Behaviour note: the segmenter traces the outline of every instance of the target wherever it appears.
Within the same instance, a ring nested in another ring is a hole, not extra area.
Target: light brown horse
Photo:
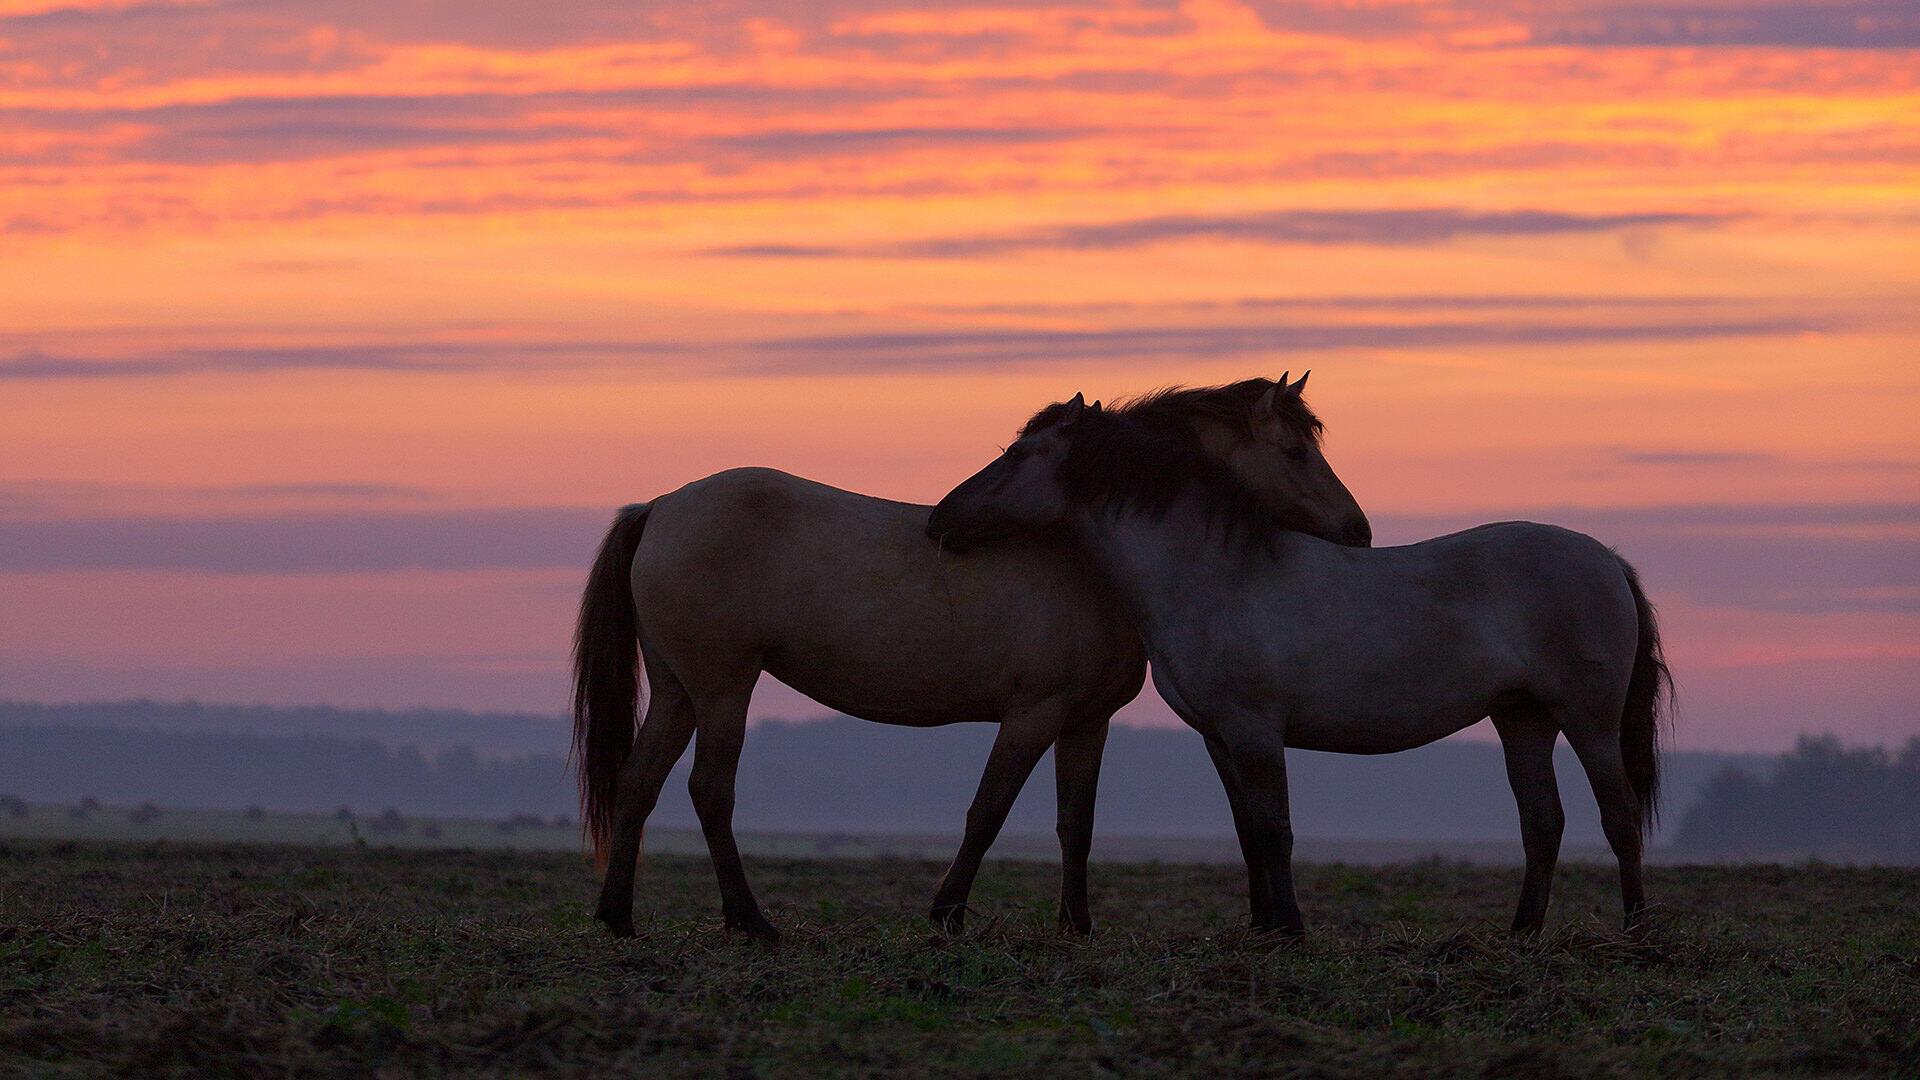
[[[689,787],[719,881],[726,925],[765,942],[779,939],[750,890],[732,830],[735,777],[751,692],[763,670],[828,707],[876,722],[916,726],[996,720],[1001,727],[967,819],[963,844],[939,886],[930,914],[944,929],[958,931],[977,869],[1030,772],[1050,745],[1055,749],[1063,872],[1059,916],[1064,928],[1089,931],[1086,872],[1097,778],[1109,720],[1142,686],[1145,663],[1140,637],[1111,592],[1079,558],[1059,545],[1015,542],[963,555],[941,549],[926,533],[929,507],[863,496],[763,468],[724,471],[619,513],[600,550],[583,597],[575,655],[575,741],[586,830],[607,868],[596,916],[619,936],[632,935],[632,896],[642,831],[670,769],[698,731]],[[1126,414],[1182,427],[1293,528],[1340,543],[1366,545],[1371,535],[1365,516],[1317,448],[1318,421],[1284,378],[1157,393],[1120,407]],[[644,720],[635,731],[638,691],[636,641],[651,693]]]

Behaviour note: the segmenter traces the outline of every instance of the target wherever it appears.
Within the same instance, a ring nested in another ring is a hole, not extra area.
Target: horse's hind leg
[[[768,944],[778,944],[780,934],[762,912],[748,882],[732,827],[738,759],[743,745],[746,715],[752,688],[751,680],[735,691],[694,697],[694,711],[698,728],[689,791],[706,840],[722,896],[723,914],[727,928],[741,930],[753,939]]]
[[[1629,931],[1641,928],[1645,912],[1645,893],[1642,854],[1643,823],[1640,805],[1629,780],[1622,753],[1618,721],[1596,722],[1575,726],[1570,719],[1564,727],[1568,740],[1583,765],[1598,803],[1603,829],[1618,862],[1623,905],[1624,924]],[[1613,717],[1619,716],[1619,707],[1614,707]]]
[[[1088,897],[1088,860],[1090,855],[1097,784],[1110,716],[1102,714],[1072,725],[1062,731],[1055,746],[1057,801],[1057,829],[1062,851],[1062,884],[1058,916],[1061,929],[1084,935],[1092,931]]]
[[[657,662],[648,667],[650,696],[646,716],[620,777],[606,872],[595,916],[617,936],[631,936],[634,881],[645,821],[654,807],[665,780],[686,747],[694,729],[694,713],[685,689]]]
[[[1524,933],[1537,933],[1543,925],[1564,828],[1564,813],[1559,797],[1552,755],[1558,732],[1545,710],[1532,703],[1505,705],[1494,713],[1493,720],[1502,744],[1509,780],[1518,806],[1525,858],[1525,875],[1513,930]]]
[[[975,798],[968,811],[964,838],[960,849],[938,887],[928,916],[948,932],[957,932],[963,927],[965,906],[980,865],[1035,764],[1060,733],[1060,724],[1051,711],[1013,712],[1004,717]]]

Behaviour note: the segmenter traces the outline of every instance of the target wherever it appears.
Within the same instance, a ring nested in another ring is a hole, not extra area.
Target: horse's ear
[[[1078,419],[1087,406],[1082,393],[1076,393],[1072,399],[1067,403],[1061,418],[1061,423],[1069,423]]]
[[[1299,398],[1302,394],[1308,378],[1311,374],[1310,370],[1302,374],[1302,378],[1287,388],[1286,392],[1292,397]]]
[[[1280,406],[1280,394],[1286,390],[1288,374],[1283,373],[1281,379],[1272,384],[1262,395],[1254,409],[1254,419],[1259,420],[1275,414]]]
[[[1091,413],[1098,413],[1102,411],[1102,401],[1096,400],[1089,406],[1088,411]]]

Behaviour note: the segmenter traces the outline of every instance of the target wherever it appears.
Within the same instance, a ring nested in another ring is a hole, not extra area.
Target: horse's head
[[[1306,406],[1302,395],[1310,372],[1290,384],[1286,373],[1277,381],[1254,380],[1213,391],[1189,392],[1202,396],[1218,392],[1225,399],[1207,411],[1192,410],[1189,421],[1205,452],[1226,466],[1238,480],[1288,528],[1346,546],[1370,546],[1372,533],[1365,513],[1327,461],[1320,444],[1321,422]],[[1264,383],[1265,388],[1240,417],[1220,409],[1234,393],[1242,398]],[[1140,407],[1152,408],[1150,397]]]
[[[1318,442],[1321,425],[1302,400],[1305,375],[1299,381],[1255,379],[1220,387],[1161,391],[1104,412],[1077,395],[1072,402],[1052,405],[1038,412],[1003,456],[953,492],[930,521],[929,534],[957,547],[1018,533],[1042,532],[1057,526],[1067,513],[1066,487],[1055,493],[1040,482],[1038,468],[1058,472],[1084,418],[1096,427],[1124,420],[1149,438],[1128,442],[1136,454],[1112,466],[1138,474],[1153,473],[1174,484],[1194,454],[1210,460],[1271,517],[1273,524],[1341,544],[1367,547],[1372,537],[1366,515],[1328,463]],[[986,499],[991,492],[1006,497],[995,509],[991,528],[977,513],[956,509]],[[1096,461],[1121,447],[1103,442],[1108,453],[1079,454],[1076,472],[1084,476]]]
[[[1071,512],[1071,500],[1060,474],[1082,416],[1101,411],[1099,402],[1089,407],[1078,393],[1069,403],[1048,407],[1049,421],[1036,429],[1034,422],[998,457],[946,495],[934,509],[927,525],[928,535],[959,552],[1011,536],[1045,533],[1062,526]]]

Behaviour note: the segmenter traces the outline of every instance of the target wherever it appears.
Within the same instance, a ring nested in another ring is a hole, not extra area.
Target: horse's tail
[[[1659,795],[1659,745],[1664,714],[1670,714],[1674,696],[1673,680],[1664,656],[1655,609],[1644,593],[1636,569],[1616,554],[1636,606],[1638,639],[1622,717],[1621,747],[1626,773],[1640,807],[1642,832],[1650,831],[1657,818]]]
[[[572,759],[578,771],[582,827],[591,842],[597,861],[603,862],[612,827],[618,779],[635,739],[639,701],[639,669],[637,615],[630,579],[631,567],[651,506],[643,503],[621,508],[611,525],[592,565],[581,602],[574,647],[573,730]]]

